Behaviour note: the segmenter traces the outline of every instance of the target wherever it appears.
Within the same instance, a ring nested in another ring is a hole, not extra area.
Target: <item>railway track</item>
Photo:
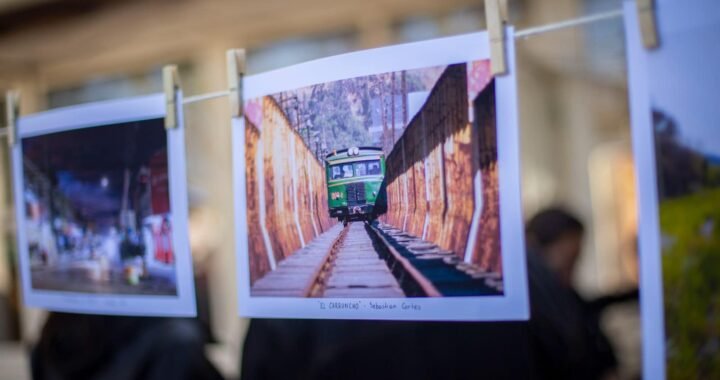
[[[451,251],[444,250],[433,243],[412,235],[386,224],[376,222],[371,226],[390,254],[387,260],[397,277],[401,279],[402,287],[409,296],[425,296],[438,297],[499,295],[503,293],[504,289],[501,273],[487,271],[474,264],[465,262]]]
[[[405,297],[405,294],[378,251],[377,242],[373,239],[372,232],[364,222],[354,222],[349,224],[344,230],[338,242],[333,248],[323,269],[319,275],[315,286],[311,292],[310,297],[383,298],[398,298]]]
[[[277,268],[256,282],[251,288],[252,296],[263,296],[349,298],[391,298],[492,295],[503,293],[501,274],[486,272],[471,264],[462,262],[452,252],[443,250],[433,244],[382,223],[353,222],[344,228],[339,224],[318,237],[309,244],[278,264]]]

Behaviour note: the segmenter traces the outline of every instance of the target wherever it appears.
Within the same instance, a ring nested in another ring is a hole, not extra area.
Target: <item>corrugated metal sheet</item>
[[[289,121],[272,97],[264,97],[262,101],[262,124],[259,128],[246,119],[246,165],[248,205],[247,215],[248,219],[250,270],[251,284],[271,269],[269,254],[271,252],[275,261],[279,262],[307,244],[318,235],[331,227],[335,223],[329,217],[327,206],[327,194],[324,167],[307,147],[300,136],[294,132]],[[268,239],[263,239],[263,227],[267,233]]]
[[[385,222],[435,243],[444,249],[452,251],[460,258],[465,258],[469,249],[469,260],[488,270],[499,271],[501,266],[499,218],[499,207],[494,82],[490,83],[473,102],[475,112],[475,122],[471,123],[468,116],[467,68],[465,64],[450,65],[439,79],[423,107],[413,119],[388,156],[387,165],[388,212],[383,218]],[[476,192],[482,200],[482,208],[476,208],[475,176],[479,169],[482,188]],[[471,231],[475,217],[475,231]]]

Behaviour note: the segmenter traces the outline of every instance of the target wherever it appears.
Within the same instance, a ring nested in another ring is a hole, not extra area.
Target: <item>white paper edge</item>
[[[177,296],[133,295],[112,295],[72,292],[39,290],[32,290],[25,224],[21,142],[16,143],[11,152],[14,186],[18,258],[24,303],[28,306],[56,311],[95,314],[148,316],[196,316],[195,290],[188,234],[188,207],[183,118],[180,111],[178,128],[168,131],[168,167],[169,173],[173,247],[176,256]],[[18,121],[19,138],[27,137],[82,128],[161,118],[165,117],[165,99],[163,93],[124,99],[92,103],[58,109],[22,117]]]
[[[636,183],[638,198],[638,239],[640,262],[640,302],[642,326],[642,373],[645,378],[661,380],[665,379],[665,340],[662,273],[658,208],[658,201],[653,127],[647,71],[648,52],[642,44],[635,2],[624,1],[624,15],[628,62],[628,79],[633,153],[635,162]]]
[[[251,297],[249,279],[244,156],[244,120],[233,120],[233,158],[235,210],[235,227],[238,279],[238,310],[241,317],[297,318],[476,321],[528,320],[529,308],[523,223],[520,194],[519,141],[518,131],[514,41],[513,29],[508,27],[506,35],[509,74],[496,78],[496,103],[498,134],[498,152],[501,228],[501,243],[505,292],[503,296],[427,298],[404,298],[400,299],[374,298],[353,299],[337,298],[319,299],[272,297]],[[363,51],[321,59],[245,78],[243,99],[249,99],[309,85],[378,73],[460,63],[490,58],[489,40],[486,31],[464,35]],[[332,303],[337,304],[362,302],[362,310],[320,310],[321,302],[327,307]],[[397,305],[395,310],[370,310],[365,308],[369,302]],[[419,305],[423,310],[402,309],[408,305]]]

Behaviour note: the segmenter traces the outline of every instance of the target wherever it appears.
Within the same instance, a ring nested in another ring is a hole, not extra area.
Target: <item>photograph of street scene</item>
[[[24,187],[25,222],[30,266],[31,285],[34,290],[109,294],[156,295],[176,295],[176,271],[173,245],[168,175],[167,137],[162,118],[142,121],[77,129],[30,137],[22,139],[22,164]]]
[[[720,50],[704,48],[716,42],[716,37],[720,31],[720,23],[699,23],[692,28],[676,28],[670,11],[660,25],[668,30],[663,35],[663,48],[651,55],[648,66],[654,138],[659,212],[665,328],[668,379],[720,379],[720,130],[717,123],[720,118],[716,90],[720,84],[717,68],[720,64]],[[705,2],[714,4],[710,8],[720,9],[715,3]],[[681,73],[677,71],[677,67],[684,67]]]
[[[495,106],[495,84],[488,59],[471,62],[381,73],[312,85],[248,100],[245,107],[245,157],[250,295],[254,297],[367,298],[442,297],[502,295],[504,291],[502,271]]]

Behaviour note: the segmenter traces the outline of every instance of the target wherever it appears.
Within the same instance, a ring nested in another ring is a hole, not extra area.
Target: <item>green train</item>
[[[351,147],[351,148],[334,151],[326,156],[325,160],[329,213],[331,217],[337,218],[346,225],[349,221],[364,220],[371,221],[387,210],[386,201],[385,174],[386,170],[385,157],[381,148],[371,147]]]

